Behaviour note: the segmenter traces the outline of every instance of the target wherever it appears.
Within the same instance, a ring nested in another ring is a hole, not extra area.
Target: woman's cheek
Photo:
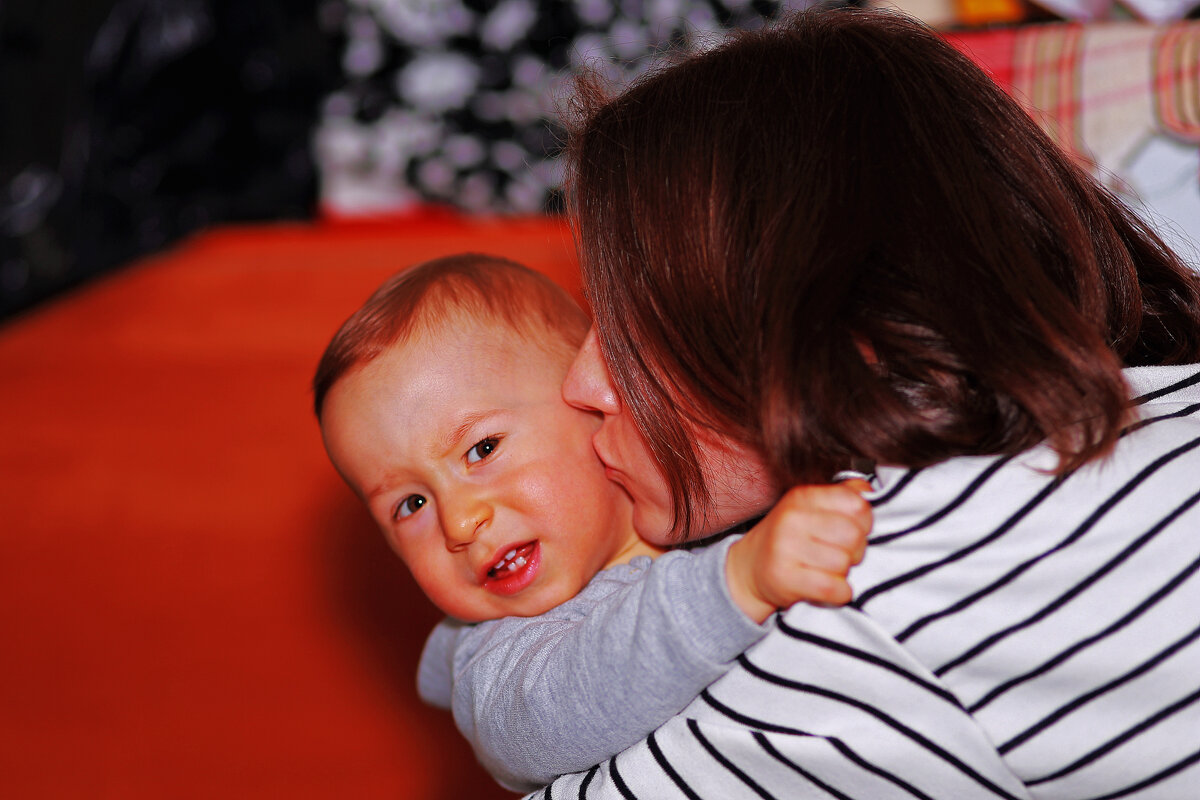
[[[633,527],[640,537],[658,546],[668,546],[679,542],[672,535],[674,515],[673,504],[664,484],[660,486],[646,487],[652,491],[639,493],[630,491],[633,502]]]

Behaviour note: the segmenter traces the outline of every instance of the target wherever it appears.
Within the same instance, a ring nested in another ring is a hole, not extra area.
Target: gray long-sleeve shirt
[[[749,619],[731,599],[724,576],[726,554],[735,537],[728,537],[706,548],[669,552],[652,561],[646,556],[601,572],[574,598],[538,617],[511,617],[471,625],[446,619],[430,636],[420,661],[417,690],[426,702],[452,710],[459,729],[472,745],[480,762],[507,788],[527,791],[563,774],[591,766],[635,743],[685,707],[702,689],[727,671],[733,659],[765,634],[768,628]]]

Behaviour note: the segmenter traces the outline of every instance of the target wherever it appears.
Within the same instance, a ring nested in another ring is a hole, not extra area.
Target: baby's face
[[[628,497],[608,479],[591,445],[599,417],[565,405],[560,389],[571,355],[556,356],[498,324],[468,318],[422,333],[342,377],[329,392],[324,404],[322,432],[330,459],[360,496],[429,599],[448,615],[466,621],[539,614],[573,596],[633,538]]]

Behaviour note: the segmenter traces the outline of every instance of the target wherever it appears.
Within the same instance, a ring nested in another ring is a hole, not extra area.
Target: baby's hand
[[[787,492],[770,512],[742,538],[730,547],[726,563],[726,578],[733,600],[752,619],[762,623],[777,609],[802,601],[838,605],[846,604],[853,595],[847,577],[850,568],[862,560],[872,522],[871,508],[859,493],[871,489],[865,481],[856,479],[835,485],[796,487]]]

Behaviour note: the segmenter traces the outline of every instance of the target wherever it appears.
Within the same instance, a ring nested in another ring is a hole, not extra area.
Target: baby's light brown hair
[[[325,349],[313,379],[314,409],[320,421],[325,397],[336,382],[350,371],[368,363],[390,347],[407,341],[418,331],[428,332],[454,323],[465,315],[498,323],[569,362],[585,336],[590,323],[587,316],[566,291],[545,276],[515,262],[486,254],[466,253],[434,259],[400,271],[382,284],[341,326]]]

